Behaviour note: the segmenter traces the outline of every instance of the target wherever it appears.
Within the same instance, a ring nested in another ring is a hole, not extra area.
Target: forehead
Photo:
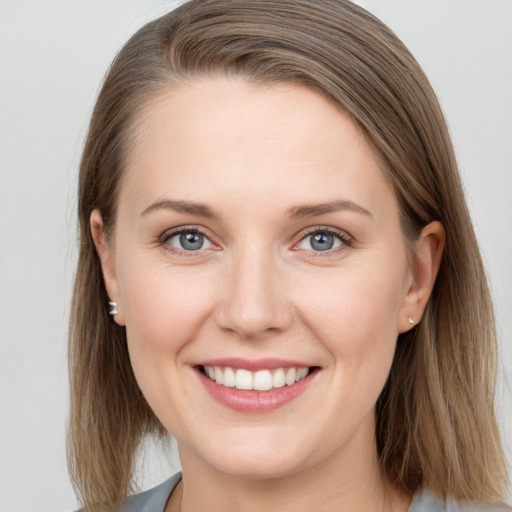
[[[234,199],[242,197],[249,199],[260,197],[262,204],[270,200],[269,190],[281,190],[281,200],[307,202],[313,196],[320,201],[336,199],[347,189],[361,201],[378,198],[384,191],[388,200],[390,190],[371,147],[348,116],[316,92],[305,87],[284,83],[263,86],[249,83],[242,79],[225,78],[196,80],[161,93],[151,99],[136,120],[122,193],[147,200],[158,192],[208,201],[217,199],[220,188]]]

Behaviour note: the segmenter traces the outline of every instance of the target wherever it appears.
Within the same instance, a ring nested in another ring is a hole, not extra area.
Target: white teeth
[[[273,370],[264,369],[254,372],[244,369],[236,369],[228,367],[208,366],[204,366],[204,371],[207,376],[217,384],[232,388],[235,387],[240,390],[248,390],[267,391],[276,388],[280,388],[286,385],[290,386],[303,379],[309,374],[309,367],[300,367],[280,368]]]
[[[260,391],[264,391],[272,389],[272,376],[269,370],[260,370],[255,373],[254,376],[253,389]]]
[[[275,370],[275,371],[272,377],[272,387],[277,388],[283,387],[285,384],[285,374],[284,370],[280,368],[280,369]]]
[[[309,369],[307,368],[299,368],[296,373],[296,376],[295,381],[297,382],[301,380],[307,376]]]
[[[235,387],[236,383],[235,374],[232,368],[225,368],[223,376],[223,380],[222,384],[225,386],[230,387]]]
[[[295,383],[296,377],[296,369],[292,367],[293,368],[289,368],[286,372],[285,378],[285,382],[287,385],[291,385]]]
[[[247,370],[243,369],[237,369],[235,376],[235,385],[237,389],[244,390],[249,390],[253,389],[253,377],[251,372]]]

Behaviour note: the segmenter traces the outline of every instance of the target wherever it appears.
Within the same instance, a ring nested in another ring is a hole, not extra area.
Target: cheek
[[[343,269],[320,278],[316,277],[314,285],[302,288],[311,290],[298,306],[306,323],[339,364],[356,366],[369,365],[377,367],[381,365],[388,366],[393,357],[398,331],[398,318],[403,295],[402,290],[402,273],[390,267],[387,272],[377,266],[370,266],[358,268]]]
[[[133,370],[139,386],[149,404],[169,430],[174,431],[180,426],[176,421],[180,416],[180,399],[186,400],[189,392],[183,385],[184,380],[182,374],[184,347],[195,338],[205,320],[210,315],[215,289],[211,274],[208,280],[198,268],[191,272],[182,268],[173,268],[168,263],[148,258],[141,257],[131,259],[123,268],[120,288],[125,315],[128,349]]]
[[[188,269],[174,268],[165,262],[150,260],[142,257],[131,261],[125,272],[122,272],[121,288],[122,300],[125,313],[128,343],[134,367],[144,361],[148,362],[165,354],[179,357],[179,351],[182,346],[192,339],[204,320],[209,314],[212,303],[213,292],[215,288],[210,275],[208,280],[198,267],[192,272]]]

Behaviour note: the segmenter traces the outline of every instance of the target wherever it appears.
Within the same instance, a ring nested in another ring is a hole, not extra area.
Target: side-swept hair
[[[383,474],[394,485],[411,494],[423,486],[444,497],[491,502],[501,500],[507,483],[506,466],[495,416],[496,337],[492,306],[483,265],[467,208],[450,138],[438,101],[418,63],[390,29],[366,11],[346,0],[193,0],[142,27],[119,52],[106,77],[94,109],[80,167],[79,188],[79,256],[71,314],[69,355],[71,394],[68,452],[72,480],[86,510],[113,510],[133,488],[133,471],[136,449],[145,435],[166,433],[139,390],[128,357],[125,329],[110,320],[107,308],[108,299],[89,225],[92,210],[99,207],[108,237],[115,225],[116,203],[129,144],[142,109],[154,95],[199,76],[240,76],[256,84],[295,83],[315,90],[348,114],[375,150],[399,202],[404,240],[412,242],[427,223],[441,221],[446,231],[446,247],[437,281],[421,322],[410,331],[399,336],[391,373],[376,406],[376,442]]]

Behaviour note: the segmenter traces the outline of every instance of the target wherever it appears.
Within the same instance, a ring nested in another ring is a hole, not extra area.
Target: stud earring
[[[109,314],[113,316],[117,314],[118,314],[117,303],[118,302],[113,301],[109,301]]]
[[[408,317],[408,323],[412,325],[416,324],[415,323],[413,319],[411,318],[413,317]]]

